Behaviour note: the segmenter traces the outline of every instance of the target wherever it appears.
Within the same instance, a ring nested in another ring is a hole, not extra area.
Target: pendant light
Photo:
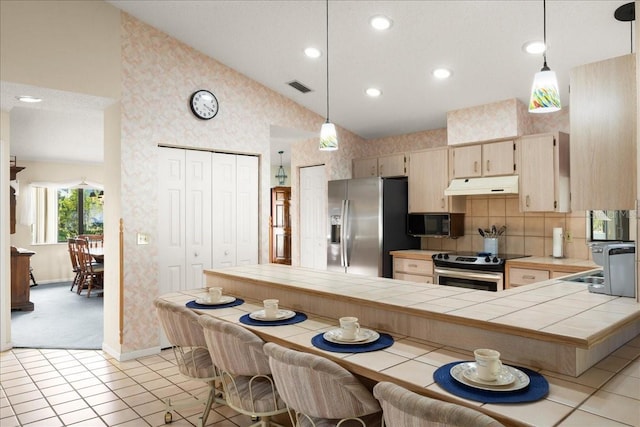
[[[280,165],[278,169],[277,173],[275,176],[278,180],[278,184],[281,186],[285,184],[285,181],[287,177],[284,168],[282,164],[282,155],[284,151],[279,151],[280,159]]]
[[[546,59],[547,44],[546,43],[546,0],[543,0],[543,40],[545,48],[543,55],[544,62],[541,70],[535,74],[534,80],[531,90],[531,95],[529,105],[529,112],[534,113],[549,113],[561,110],[561,105],[556,74],[548,67]]]
[[[322,151],[333,151],[338,149],[338,140],[335,125],[330,122],[329,115],[329,19],[328,0],[326,0],[326,65],[327,89],[326,97],[327,95],[326,108],[327,112],[326,121],[321,128],[319,148]]]

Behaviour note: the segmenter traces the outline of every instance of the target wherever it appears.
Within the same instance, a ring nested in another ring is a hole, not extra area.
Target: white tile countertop
[[[507,425],[548,426],[583,426],[587,425],[640,426],[640,337],[634,338],[579,376],[575,377],[529,366],[543,375],[549,382],[549,393],[544,399],[531,403],[509,404],[487,404],[459,398],[445,391],[433,380],[433,374],[440,366],[453,361],[469,360],[473,358],[471,351],[380,329],[393,335],[395,343],[387,349],[369,353],[331,353],[313,347],[310,341],[313,336],[336,327],[338,319],[306,312],[309,318],[300,324],[274,327],[244,326],[253,330],[265,339],[298,349],[323,355],[341,364],[355,373],[376,381],[392,381],[425,395],[459,403],[476,408],[498,419]],[[323,277],[311,271],[279,266],[273,269],[254,266],[211,271],[210,279],[220,279],[219,272],[251,276],[250,283],[255,287],[265,280],[276,280],[316,291],[328,285],[345,298],[348,293],[354,292],[354,287],[362,286],[361,296],[381,289],[373,285],[381,279],[349,276],[348,284],[342,283],[349,290],[325,283]],[[245,299],[245,303],[239,306],[213,310],[197,310],[199,314],[210,315],[238,324],[240,316],[263,308],[260,300],[234,294]],[[185,303],[203,295],[206,289],[199,289],[168,294],[161,297],[174,302]],[[299,305],[281,298],[280,308],[300,310]],[[405,283],[398,283],[406,292],[410,291]],[[301,286],[301,274],[307,278]],[[225,285],[225,294],[231,294]],[[436,300],[447,297],[441,294]]]

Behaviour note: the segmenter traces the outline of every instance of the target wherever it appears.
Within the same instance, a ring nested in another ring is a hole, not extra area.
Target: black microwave
[[[456,238],[464,235],[464,214],[460,213],[448,213],[434,214],[428,213],[422,214],[412,213],[407,215],[407,234],[414,236],[437,237],[445,237]]]

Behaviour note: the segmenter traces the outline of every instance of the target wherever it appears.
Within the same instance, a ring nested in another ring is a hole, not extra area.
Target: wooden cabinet
[[[14,234],[16,226],[16,195],[15,190],[11,185],[9,190],[10,194],[10,234]],[[12,163],[10,167],[10,180],[14,182],[17,178],[17,174],[24,169],[24,167],[19,167]]]
[[[569,155],[569,135],[561,132],[556,134],[544,134],[524,136],[520,138],[520,208],[522,212],[570,212]]]
[[[570,75],[571,90],[570,97],[571,161],[571,206],[573,210],[636,210],[637,183],[636,178],[637,125],[638,115],[636,53],[614,58],[573,68]]]
[[[11,247],[11,310],[34,311],[34,304],[29,301],[30,297],[30,257],[36,252]]]
[[[270,253],[270,262],[281,264],[291,265],[291,218],[290,213],[291,191],[291,187],[274,187],[271,191],[271,212]]]
[[[454,178],[467,178],[485,176],[490,176],[511,175],[516,173],[515,163],[515,142],[511,140],[505,141],[487,143],[475,145],[455,147],[451,149],[452,157],[452,172]]]
[[[566,264],[551,264],[529,263],[525,261],[507,261],[505,272],[505,288],[522,286],[557,278],[597,268],[597,266],[590,266]]]
[[[355,159],[353,161],[353,178],[378,177],[393,177],[406,176],[406,158],[404,153],[397,153],[383,156],[369,158]]]
[[[464,212],[465,206],[465,197],[449,197],[444,195],[444,190],[449,186],[449,148],[438,148],[413,152],[409,153],[408,198],[408,212],[413,213],[448,212]]]
[[[521,268],[511,267],[509,273],[509,287],[514,287],[521,286],[543,281],[549,279],[551,274],[549,270],[545,270],[526,268]]]
[[[433,263],[429,255],[412,255],[406,252],[392,252],[393,260],[393,279],[402,280],[419,283],[433,283]]]

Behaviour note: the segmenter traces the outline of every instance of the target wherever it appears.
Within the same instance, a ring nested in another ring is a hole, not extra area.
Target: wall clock
[[[191,95],[190,102],[190,108],[194,115],[200,119],[207,120],[211,119],[216,116],[219,110],[218,100],[213,93],[207,90],[198,90]]]

